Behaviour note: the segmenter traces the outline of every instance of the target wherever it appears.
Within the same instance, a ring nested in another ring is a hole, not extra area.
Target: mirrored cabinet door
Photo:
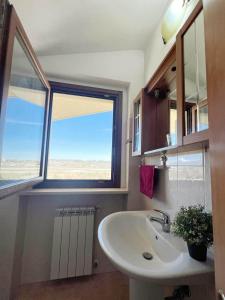
[[[205,46],[205,42],[204,21],[204,15],[202,10],[201,12],[196,19],[195,23],[196,25],[196,43],[197,63],[197,80],[198,92],[199,100],[200,102],[207,99],[207,90],[206,69],[206,63]]]
[[[184,89],[185,131],[185,136],[193,133],[202,131],[208,129],[208,115],[207,92],[206,69],[205,47],[204,28],[204,19],[203,10],[202,10],[193,21],[191,25],[183,35],[183,59],[184,81]]]
[[[205,44],[204,20],[204,17],[203,10],[198,16],[196,20],[196,33],[197,65],[197,77],[198,99],[199,102],[198,105],[198,116],[197,131],[200,131],[208,129],[208,112],[207,91],[206,66]]]
[[[197,59],[196,54],[196,27],[194,22],[190,27],[188,31],[184,34],[183,41],[183,45],[184,51],[183,55],[184,59],[184,74],[185,96],[185,101],[188,107],[196,104],[197,102],[198,97],[197,92],[196,62]]]

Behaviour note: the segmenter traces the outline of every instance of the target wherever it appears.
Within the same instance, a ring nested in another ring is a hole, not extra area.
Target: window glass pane
[[[134,136],[133,151],[135,152],[140,150],[141,139],[140,130],[140,108],[141,104],[139,99],[134,105]]]
[[[30,61],[27,56],[27,54],[23,48],[21,43],[19,37],[15,37],[12,62],[11,73],[8,96],[6,106],[6,110],[4,118],[4,125],[1,129],[2,133],[0,160],[0,186],[20,181],[37,177],[40,175],[40,166],[42,142],[46,95],[46,89],[40,80]]]
[[[176,107],[174,110],[174,108],[170,108],[170,133],[171,145],[176,145],[177,143],[177,111]]]
[[[196,66],[197,62],[196,51],[196,30],[195,23],[193,23],[186,33],[185,33],[183,38],[184,52],[184,73],[185,95],[185,100],[187,104],[196,104],[198,99],[198,95],[196,81]]]
[[[203,10],[198,16],[196,19],[196,45],[197,51],[198,71],[198,77],[199,95],[199,99],[200,103],[203,100],[207,99],[207,90],[206,69],[206,65],[205,44],[205,40],[204,23],[204,19]]]
[[[87,180],[111,180],[112,160],[113,121],[113,101],[104,99],[57,93],[53,93],[52,117],[50,139],[47,179]]]
[[[183,39],[184,49],[184,77],[185,99],[185,122],[186,126],[185,131],[186,131],[186,135],[190,134],[194,132],[193,127],[193,116],[192,112],[194,107],[196,107],[198,100],[198,96],[196,72],[197,59],[196,52],[196,28],[195,21],[184,35]]]
[[[208,129],[208,106],[206,105],[207,106],[200,107],[199,110],[199,122],[198,127],[199,125],[198,131],[204,130]]]
[[[202,118],[199,114],[204,101],[207,101],[207,91],[206,68],[205,43],[204,34],[204,16],[202,11],[184,35],[183,40],[184,51],[184,55],[185,97],[185,113],[186,135],[190,134],[195,132],[204,130],[208,128],[207,113],[205,110],[204,114],[204,125],[200,123]]]

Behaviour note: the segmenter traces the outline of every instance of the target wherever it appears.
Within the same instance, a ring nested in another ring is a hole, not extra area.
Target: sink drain
[[[145,252],[141,255],[147,260],[152,260],[153,259],[153,255],[152,254],[148,252]]]

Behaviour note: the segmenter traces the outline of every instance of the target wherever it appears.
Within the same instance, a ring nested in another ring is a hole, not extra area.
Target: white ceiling
[[[153,30],[160,20],[171,0],[60,0],[10,0],[15,7],[17,12],[38,55],[47,55],[77,53],[94,52],[125,50],[143,50],[147,43]]]

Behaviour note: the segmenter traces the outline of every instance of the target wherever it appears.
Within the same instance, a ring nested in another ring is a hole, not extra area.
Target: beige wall
[[[114,269],[99,247],[97,236],[98,223],[107,215],[114,212],[126,209],[127,195],[72,195],[66,196],[62,195],[58,196],[29,196],[19,197],[18,193],[0,200],[0,235],[1,239],[0,246],[0,300],[14,299],[18,286],[22,283],[26,283],[49,280],[51,256],[51,251],[55,210],[59,207],[94,205],[98,208],[96,215],[94,239],[94,259],[97,259],[99,265],[94,271],[95,273],[108,272]]]
[[[103,218],[109,214],[118,211],[124,210],[126,206],[126,195],[75,195],[43,196],[30,196],[23,197],[23,201],[27,201],[27,215],[24,246],[22,275],[21,284],[42,281],[50,280],[50,275],[51,253],[53,233],[54,219],[56,208],[65,207],[86,206],[90,205],[98,208],[95,221],[94,246],[94,259],[98,259],[99,265],[94,271],[95,273],[112,271],[113,269],[108,260],[103,253],[99,245],[97,237],[97,231],[98,225]]]
[[[17,231],[17,224],[18,224],[21,207],[20,206],[19,196],[16,194],[14,195],[0,200],[0,299],[5,300],[9,299],[11,292],[11,288],[17,285],[20,280],[19,276],[20,274],[19,257],[19,253],[21,249],[21,243],[17,239],[17,233],[23,235]],[[17,259],[18,264],[14,266],[14,257],[17,256],[18,260]],[[15,275],[13,278],[13,273]],[[22,237],[20,240],[22,241]],[[15,270],[15,272],[12,271]]]

